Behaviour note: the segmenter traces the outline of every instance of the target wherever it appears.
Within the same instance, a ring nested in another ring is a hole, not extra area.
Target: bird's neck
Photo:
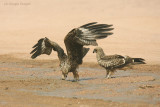
[[[99,51],[96,55],[97,60],[99,60],[106,55],[105,54],[102,50],[100,53]]]

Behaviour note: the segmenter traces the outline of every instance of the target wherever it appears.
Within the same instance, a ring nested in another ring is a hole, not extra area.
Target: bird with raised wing
[[[65,36],[64,41],[66,47],[67,53],[67,55],[64,51],[58,44],[45,37],[46,38],[41,38],[38,42],[38,43],[33,46],[34,49],[32,50],[30,54],[32,54],[31,58],[33,59],[42,54],[46,54],[49,55],[52,53],[52,49],[53,50],[57,52],[60,63],[60,65],[59,65],[62,72],[62,79],[64,80],[66,79],[69,72],[72,72],[74,77],[74,80],[77,81],[79,80],[79,76],[77,70],[78,66],[81,64],[82,64],[83,57],[88,53],[89,49],[89,48],[82,47],[85,45],[91,45],[96,46],[98,45],[96,41],[98,39],[103,39],[107,37],[108,36],[114,34],[111,32],[110,31],[114,29],[110,27],[113,25],[103,24],[97,24],[97,22],[93,22],[81,26],[72,30]]]
[[[106,78],[110,78],[111,74],[115,72],[116,70],[121,69],[125,67],[127,68],[131,66],[131,65],[140,64],[145,64],[144,60],[145,61],[143,58],[132,58],[128,56],[116,55],[118,54],[112,55],[105,55],[105,54],[102,48],[100,47],[96,47],[93,51],[93,53],[97,53],[96,54],[97,61],[99,65],[106,69]]]

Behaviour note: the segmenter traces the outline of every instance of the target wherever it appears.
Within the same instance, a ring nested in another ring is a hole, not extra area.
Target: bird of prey
[[[106,78],[110,78],[110,75],[118,69],[123,69],[121,68],[127,67],[127,68],[131,66],[131,65],[138,64],[145,64],[144,60],[145,61],[143,58],[132,58],[128,56],[123,56],[115,54],[116,55],[105,55],[105,54],[102,48],[100,47],[96,47],[93,51],[93,53],[96,53],[96,56],[98,64],[106,69]]]
[[[31,58],[33,59],[42,54],[45,54],[50,55],[52,51],[53,50],[57,52],[60,63],[59,65],[62,72],[62,80],[64,80],[66,79],[69,72],[72,72],[74,77],[74,81],[78,81],[79,80],[79,76],[77,70],[78,66],[83,63],[82,62],[83,57],[88,53],[89,49],[89,48],[82,47],[85,45],[91,45],[96,46],[98,45],[96,41],[98,39],[102,39],[107,37],[108,36],[114,34],[111,32],[110,31],[114,29],[110,27],[113,25],[103,24],[97,24],[97,22],[92,22],[73,29],[65,36],[64,41],[66,47],[67,53],[67,55],[64,51],[57,43],[52,41],[46,37],[39,40],[38,43],[33,46],[34,49],[32,50],[30,54],[32,54]]]

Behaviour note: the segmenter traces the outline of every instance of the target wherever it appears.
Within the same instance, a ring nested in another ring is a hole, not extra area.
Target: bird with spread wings
[[[38,43],[33,46],[34,49],[32,50],[30,54],[32,54],[31,58],[33,59],[42,54],[45,54],[50,55],[52,51],[53,50],[57,52],[60,63],[60,65],[59,65],[62,72],[62,79],[64,80],[66,79],[69,72],[72,72],[74,77],[74,81],[78,81],[79,80],[79,76],[77,70],[78,66],[81,64],[82,64],[83,57],[88,53],[89,49],[89,48],[82,47],[85,45],[91,45],[96,46],[98,45],[96,41],[98,39],[103,39],[107,37],[108,36],[114,34],[111,32],[110,31],[114,29],[110,27],[113,25],[103,24],[97,24],[97,22],[92,22],[73,29],[68,33],[64,39],[65,47],[66,45],[67,55],[64,51],[58,44],[45,37],[46,38],[41,38],[38,42]]]
[[[141,64],[145,64],[144,60],[145,61],[143,58],[132,58],[128,56],[116,55],[118,54],[112,55],[106,55],[101,47],[96,47],[93,51],[93,53],[97,53],[96,54],[97,61],[99,65],[106,69],[106,78],[110,78],[111,74],[116,71],[116,70],[121,69],[125,67],[127,68],[132,66],[130,65]]]

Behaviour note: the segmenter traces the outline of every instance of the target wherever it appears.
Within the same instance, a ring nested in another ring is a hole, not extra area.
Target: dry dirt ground
[[[58,60],[30,60],[15,58],[11,55],[7,54],[5,55],[0,55],[0,106],[9,107],[55,107],[88,107],[121,106],[133,106],[137,107],[152,106],[160,106],[160,65],[141,65],[135,66],[129,70],[125,71],[117,71],[112,77],[114,78],[108,79],[104,78],[105,76],[105,70],[101,68],[95,63],[84,63],[79,69],[80,81],[76,82],[72,82],[73,77],[70,73],[66,81],[61,80],[61,73],[58,67]]]

